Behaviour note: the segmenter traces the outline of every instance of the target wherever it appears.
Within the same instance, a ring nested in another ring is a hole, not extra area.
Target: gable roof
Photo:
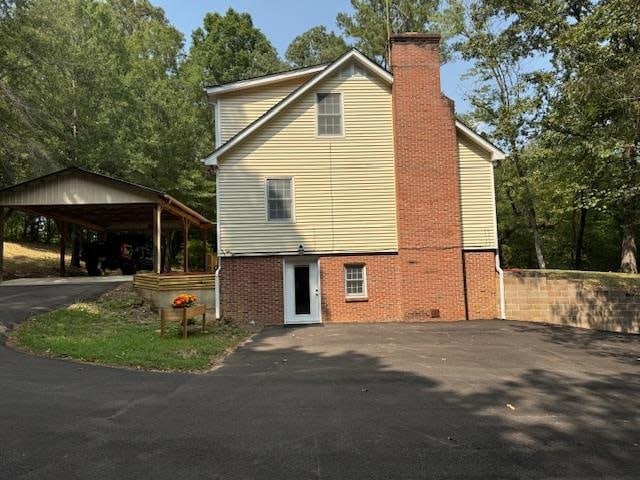
[[[329,63],[322,64],[290,70],[283,72],[268,74],[243,80],[216,85],[205,86],[204,90],[211,101],[220,95],[271,84],[294,79],[318,73],[327,67]]]
[[[363,66],[389,84],[393,84],[393,75],[360,52],[355,48],[346,52],[331,63],[321,68],[316,75],[304,83],[254,121],[236,134],[202,160],[207,165],[217,165],[218,157],[227,152],[247,138],[286,108],[322,81],[331,75],[351,60],[357,61]],[[505,158],[505,153],[456,119],[456,128],[464,133],[481,148],[491,154],[491,160],[496,161]]]

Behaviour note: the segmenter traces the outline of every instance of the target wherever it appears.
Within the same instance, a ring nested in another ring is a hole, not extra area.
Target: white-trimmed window
[[[362,264],[349,264],[345,266],[345,296],[348,298],[367,298],[366,273],[366,267]]]
[[[340,93],[317,93],[317,132],[318,136],[341,136],[343,132],[342,123],[342,101]]]
[[[267,212],[267,220],[271,222],[288,222],[293,221],[293,187],[291,178],[270,178],[266,180]]]

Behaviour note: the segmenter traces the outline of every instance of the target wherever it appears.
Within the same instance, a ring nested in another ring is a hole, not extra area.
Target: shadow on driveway
[[[507,322],[468,322],[451,324],[328,325],[324,327],[267,329],[230,357],[223,367],[208,375],[169,375],[111,369],[33,358],[0,347],[0,412],[0,456],[3,474],[10,478],[95,478],[213,479],[258,478],[296,479],[531,478],[638,478],[640,471],[639,427],[640,395],[639,366],[553,342],[543,331],[522,331],[522,324]],[[637,342],[626,343],[629,355],[640,356]]]

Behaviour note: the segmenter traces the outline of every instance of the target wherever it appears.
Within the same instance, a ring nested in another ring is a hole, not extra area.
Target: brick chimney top
[[[395,33],[391,35],[390,39],[392,43],[409,42],[416,43],[439,44],[441,39],[440,33],[434,32],[428,32],[424,33],[418,32],[407,32],[403,33]]]

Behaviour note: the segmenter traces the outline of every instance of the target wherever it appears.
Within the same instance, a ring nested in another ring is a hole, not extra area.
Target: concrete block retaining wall
[[[640,333],[640,276],[634,275],[581,272],[562,272],[531,270],[513,270],[505,272],[505,291],[507,319],[549,323],[601,330],[630,333]]]

